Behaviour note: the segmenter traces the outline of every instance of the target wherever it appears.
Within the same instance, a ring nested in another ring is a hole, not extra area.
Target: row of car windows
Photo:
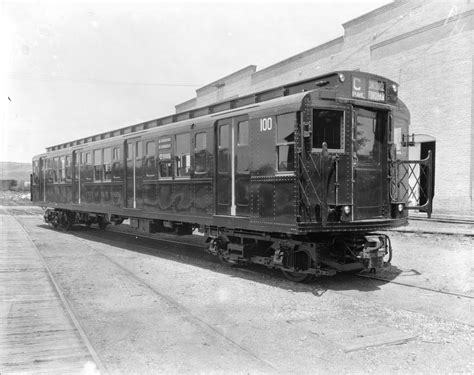
[[[123,172],[122,166],[123,162],[122,152],[125,151],[127,169],[143,167],[147,178],[157,178],[170,179],[174,177],[189,177],[191,173],[191,137],[190,133],[177,134],[179,135],[161,137],[156,140],[127,141],[125,148],[119,146],[109,147],[78,153],[75,172],[77,178],[81,173],[83,180],[96,182],[117,180],[122,178]],[[47,181],[58,183],[72,182],[72,155],[65,155],[46,159],[44,167]],[[203,132],[194,134],[194,175],[206,175],[208,171],[207,133]],[[38,161],[34,161],[33,168],[33,183],[39,183],[39,168]],[[173,139],[175,146],[173,153]]]
[[[76,164],[80,164],[81,179],[88,181],[111,181],[123,178],[123,169],[122,165],[125,159],[127,169],[140,167],[144,168],[144,177],[152,179],[168,179],[189,177],[192,173],[197,177],[206,175],[209,169],[208,162],[208,141],[206,131],[193,134],[185,133],[170,136],[163,136],[153,140],[129,140],[124,147],[116,146],[81,152],[76,159]],[[275,116],[277,170],[282,172],[294,170],[294,136],[295,124],[299,121],[297,113],[294,112]],[[72,182],[72,157],[68,155],[46,159],[45,167],[47,179],[54,182]],[[319,144],[325,141],[335,148],[340,148],[342,117],[342,112],[338,112],[337,120],[328,122],[327,126],[318,123],[322,130],[314,132],[314,143]],[[241,121],[236,124],[235,131],[235,138],[236,146],[249,156],[245,149],[249,144],[249,121]],[[223,125],[219,127],[218,141],[219,155],[225,154],[225,150],[231,146],[231,125]],[[33,170],[34,183],[39,175],[35,171],[39,166],[34,164]],[[191,149],[193,149],[194,162],[191,166]],[[244,170],[249,170],[246,161]]]

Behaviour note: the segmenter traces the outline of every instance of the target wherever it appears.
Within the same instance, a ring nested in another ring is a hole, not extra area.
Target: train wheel
[[[97,218],[97,222],[100,229],[103,230],[106,228],[109,223],[108,222],[104,217],[100,216],[98,217]]]
[[[229,256],[225,253],[220,253],[218,257],[219,257],[220,262],[224,265],[230,267],[235,267],[239,264],[238,263],[234,261],[229,259]]]
[[[73,215],[72,215],[67,212],[62,212],[60,220],[60,223],[62,228],[65,232],[70,230],[73,224]]]
[[[314,278],[314,275],[310,274],[295,272],[291,272],[282,270],[283,275],[289,280],[295,282],[303,283],[307,283],[311,282]]]

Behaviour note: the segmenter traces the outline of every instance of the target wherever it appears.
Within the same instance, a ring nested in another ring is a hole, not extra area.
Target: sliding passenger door
[[[250,187],[249,159],[249,124],[247,116],[240,116],[233,118],[221,120],[217,122],[215,131],[216,137],[216,153],[217,157],[216,170],[216,215],[243,216],[249,216]]]

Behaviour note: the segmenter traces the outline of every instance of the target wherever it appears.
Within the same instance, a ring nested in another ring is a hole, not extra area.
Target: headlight
[[[404,210],[404,204],[398,204],[398,211],[401,212]]]
[[[338,75],[340,82],[344,82],[345,81],[345,77],[344,74],[340,73]]]
[[[397,93],[398,88],[396,84],[392,84],[392,89],[394,93]]]
[[[349,206],[344,206],[343,209],[343,211],[345,215],[349,215],[351,211],[351,207]]]

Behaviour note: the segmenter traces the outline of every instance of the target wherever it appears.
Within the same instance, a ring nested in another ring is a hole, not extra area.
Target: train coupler
[[[376,273],[377,271],[381,270],[389,265],[392,257],[392,249],[390,240],[387,235],[379,234],[365,235],[365,244],[357,257],[361,262],[366,270],[372,273]]]

